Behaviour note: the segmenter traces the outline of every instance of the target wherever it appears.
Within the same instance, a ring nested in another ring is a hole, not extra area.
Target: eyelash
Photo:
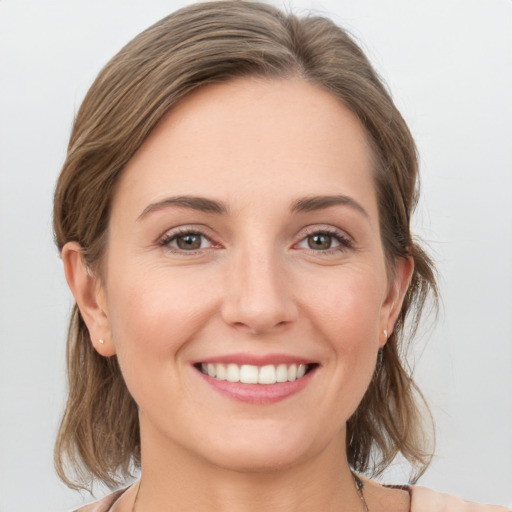
[[[324,256],[328,256],[344,252],[348,250],[354,249],[354,241],[341,231],[335,228],[327,228],[329,227],[319,228],[315,227],[310,229],[301,239],[299,243],[306,241],[309,237],[321,235],[328,236],[334,239],[339,245],[325,250],[305,249],[311,254]]]
[[[182,228],[177,230],[170,233],[166,233],[159,242],[159,246],[168,248],[171,252],[182,255],[181,254],[189,256],[197,254],[206,249],[189,250],[185,250],[169,245],[180,237],[185,235],[198,236],[205,239],[211,243],[213,243],[211,239],[202,232],[200,230],[187,228]]]
[[[352,240],[342,232],[334,228],[311,228],[294,246],[306,241],[309,237],[321,235],[332,237],[339,245],[329,248],[325,250],[305,249],[309,254],[328,256],[349,250],[354,248],[354,244]],[[209,237],[199,230],[190,228],[182,228],[170,233],[166,233],[158,242],[158,246],[165,247],[175,254],[190,256],[196,255],[213,247],[204,248],[200,248],[196,250],[186,250],[171,246],[172,242],[185,235],[198,236],[208,241],[214,246],[216,245]],[[214,248],[221,247],[218,243]]]

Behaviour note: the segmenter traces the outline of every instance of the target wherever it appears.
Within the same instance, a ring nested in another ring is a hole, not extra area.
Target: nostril
[[[287,290],[287,286],[281,285],[282,276],[273,276],[274,270],[269,269],[265,272],[259,269],[256,276],[256,271],[251,269],[251,262],[246,262],[245,268],[241,273],[247,273],[251,275],[245,278],[241,275],[232,275],[233,282],[228,283],[227,292],[223,299],[221,310],[223,320],[232,327],[256,335],[283,329],[296,321],[299,315],[297,305]]]

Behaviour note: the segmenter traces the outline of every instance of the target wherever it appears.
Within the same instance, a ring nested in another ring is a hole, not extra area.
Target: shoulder
[[[74,512],[108,512],[119,498],[127,489],[122,490],[116,491],[93,503],[84,506],[80,508],[73,511]]]
[[[450,495],[438,492],[428,488],[420,486],[398,485],[384,485],[360,475],[368,499],[380,504],[383,510],[408,510],[411,512],[512,512],[512,509],[500,506],[479,504],[466,501],[460,498]],[[407,497],[404,501],[404,492]],[[371,504],[369,509],[372,510]]]
[[[415,486],[411,488],[411,512],[511,512],[511,509],[499,506],[478,504],[465,501],[460,498],[432,490],[424,487]]]

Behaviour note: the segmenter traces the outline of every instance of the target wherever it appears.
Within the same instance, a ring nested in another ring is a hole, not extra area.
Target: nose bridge
[[[223,311],[225,320],[232,325],[246,328],[252,332],[263,333],[285,325],[296,319],[296,309],[291,292],[283,258],[274,244],[265,244],[252,240],[242,245],[234,252],[230,267]]]

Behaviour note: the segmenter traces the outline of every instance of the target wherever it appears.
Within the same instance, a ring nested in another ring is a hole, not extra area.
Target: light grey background
[[[308,7],[331,15],[357,37],[388,84],[415,137],[420,149],[423,181],[423,199],[416,220],[417,232],[429,242],[440,269],[444,308],[436,328],[415,343],[417,377],[430,403],[438,425],[438,449],[433,464],[420,483],[474,500],[512,505],[512,99],[512,2],[508,0],[442,0],[420,1],[402,0],[288,1],[296,12]],[[187,2],[153,0],[149,2],[118,0],[0,0],[0,512],[62,512],[82,503],[81,497],[58,482],[52,467],[52,447],[65,396],[64,348],[67,319],[71,304],[51,232],[52,190],[63,160],[74,113],[98,70],[121,46],[143,29]],[[400,467],[389,472],[387,480],[404,480]]]

